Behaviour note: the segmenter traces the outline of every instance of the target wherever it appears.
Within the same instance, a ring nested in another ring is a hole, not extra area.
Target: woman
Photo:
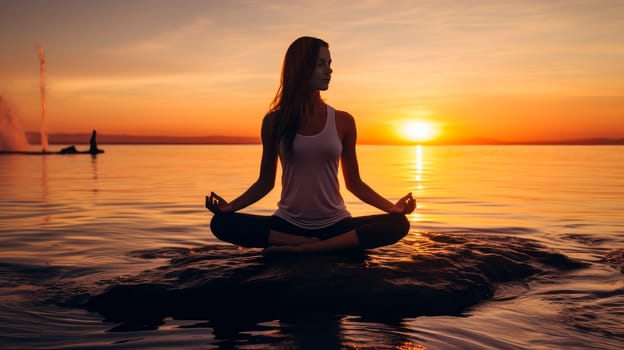
[[[382,197],[361,179],[356,154],[356,129],[354,118],[346,112],[335,110],[321,99],[319,91],[328,89],[332,72],[329,45],[321,39],[301,36],[291,44],[285,55],[280,86],[269,111],[263,120],[261,134],[263,147],[259,178],[243,194],[229,203],[213,192],[206,199],[206,207],[215,214],[211,222],[211,229],[214,235],[221,240],[248,247],[263,247],[264,253],[317,252],[356,248],[367,249],[396,243],[408,233],[410,225],[405,215],[415,210],[415,201],[410,192],[394,204]],[[282,167],[282,192],[278,207],[273,216],[264,216],[236,213],[262,198],[274,188],[278,157]],[[356,217],[350,215],[340,194],[337,175],[338,161],[341,162],[345,184],[348,190],[363,201],[385,212],[384,214]]]

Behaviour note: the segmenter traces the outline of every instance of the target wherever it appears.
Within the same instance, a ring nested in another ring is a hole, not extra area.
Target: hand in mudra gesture
[[[211,192],[210,196],[206,196],[205,203],[206,208],[212,212],[216,214],[221,213],[232,212],[231,208],[228,202],[213,192]]]
[[[416,206],[416,202],[411,192],[406,195],[397,201],[393,208],[391,209],[390,213],[409,214],[413,212],[415,210]]]

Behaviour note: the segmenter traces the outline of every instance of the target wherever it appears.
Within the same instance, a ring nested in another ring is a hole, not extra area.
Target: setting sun
[[[437,136],[437,131],[435,127],[431,122],[423,121],[406,121],[401,126],[401,131],[403,138],[409,141],[416,142],[422,142],[429,141],[433,139]]]

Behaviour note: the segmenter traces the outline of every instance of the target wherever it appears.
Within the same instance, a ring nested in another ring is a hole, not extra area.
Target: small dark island
[[[105,151],[99,148],[98,147],[96,138],[97,136],[96,130],[93,130],[91,135],[90,142],[90,146],[89,150],[83,151],[78,150],[75,145],[73,145],[63,148],[59,152],[43,151],[35,151],[13,150],[0,150],[0,154],[12,154],[35,155],[48,155],[59,154],[63,155],[70,154],[87,154],[96,155],[104,152]]]
[[[93,130],[91,135],[90,142],[90,147],[88,151],[78,151],[74,145],[64,148],[59,151],[60,154],[88,154],[95,155],[100,153],[104,153],[104,150],[99,149],[97,145],[96,136],[97,138],[96,130]]]

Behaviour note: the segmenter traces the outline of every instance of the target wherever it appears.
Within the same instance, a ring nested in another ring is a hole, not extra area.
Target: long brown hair
[[[282,70],[280,85],[270,107],[269,113],[275,113],[273,140],[278,146],[283,141],[288,153],[292,151],[294,139],[301,122],[302,117],[310,101],[309,81],[313,74],[316,65],[316,61],[321,47],[329,47],[328,43],[318,38],[304,36],[297,39],[290,45],[285,55]]]

